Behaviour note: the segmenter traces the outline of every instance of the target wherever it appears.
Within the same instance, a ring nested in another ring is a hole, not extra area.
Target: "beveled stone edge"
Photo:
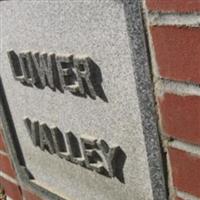
[[[161,144],[157,123],[156,116],[157,116],[155,107],[154,92],[154,87],[153,82],[151,77],[150,62],[148,51],[148,43],[146,39],[145,28],[144,20],[142,11],[142,0],[124,0],[125,4],[125,11],[127,22],[128,31],[130,40],[130,44],[132,51],[132,61],[135,68],[134,73],[139,101],[141,115],[143,128],[143,132],[145,139],[148,161],[153,194],[154,200],[167,200],[167,187],[165,178],[164,173],[163,161],[164,159],[162,155]],[[133,34],[136,39],[133,39]]]

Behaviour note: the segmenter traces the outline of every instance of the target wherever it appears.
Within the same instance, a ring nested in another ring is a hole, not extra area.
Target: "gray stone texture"
[[[28,1],[6,1],[0,3],[1,23],[1,62],[0,71],[12,116],[27,167],[34,177],[37,184],[69,200],[153,200],[152,186],[141,117],[134,73],[135,68],[132,63],[132,48],[130,44],[124,5],[120,0],[85,0],[63,1],[32,0]],[[99,97],[94,100],[88,96],[85,98],[76,96],[67,91],[63,93],[59,91],[54,92],[48,87],[41,89],[23,86],[20,82],[14,80],[7,55],[9,50],[14,50],[19,53],[25,51],[53,52],[60,55],[71,54],[89,56],[100,68],[103,80],[102,87],[109,102],[105,102]],[[108,178],[99,174],[86,169],[43,151],[33,145],[23,121],[25,117],[47,123],[50,126],[58,126],[62,132],[72,131],[78,137],[85,134],[107,141],[109,145],[114,144],[119,145],[127,156],[123,170],[125,183],[120,182],[117,178]]]

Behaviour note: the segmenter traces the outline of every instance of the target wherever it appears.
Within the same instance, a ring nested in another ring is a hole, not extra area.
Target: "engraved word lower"
[[[32,121],[28,118],[25,118],[24,121],[30,135],[32,141],[34,145],[39,147],[42,151],[46,150],[51,154],[57,154],[61,158],[86,168],[97,172],[104,175],[111,177],[116,177],[116,157],[118,154],[118,149],[120,152],[120,146],[113,147],[109,147],[109,145],[103,140],[88,136],[83,136],[78,140],[71,131],[64,134],[56,127],[50,128],[45,123],[41,123],[41,124],[37,121]]]
[[[44,88],[47,86],[53,90],[57,89],[63,92],[67,90],[74,94],[85,95],[88,91],[91,98],[95,99],[97,95],[95,89],[91,80],[91,66],[92,60],[88,57],[68,55],[66,56],[61,56],[53,54],[41,53],[35,53],[29,52],[16,54],[14,50],[7,52],[14,78],[24,84],[24,85],[35,86],[38,88]]]

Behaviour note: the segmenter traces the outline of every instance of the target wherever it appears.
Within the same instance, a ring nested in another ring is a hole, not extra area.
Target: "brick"
[[[18,185],[15,184],[7,180],[2,177],[0,177],[0,185],[1,183],[3,187],[4,187],[6,195],[7,195],[13,199],[14,200],[22,200],[22,196],[21,191]]]
[[[10,176],[15,178],[16,176],[16,174],[12,164],[8,156],[6,155],[4,155],[0,154],[0,171],[4,172],[5,173]]]
[[[196,156],[184,151],[173,148],[169,148],[168,150],[169,154],[172,171],[172,173],[173,185],[180,191],[182,191],[193,195],[200,198],[200,157]]]
[[[0,132],[0,151],[2,151],[6,152],[6,148],[3,136],[1,133],[1,130]]]
[[[175,94],[169,93],[165,93],[162,97],[158,97],[159,107],[161,119],[161,126],[163,130],[167,135],[172,137],[173,138],[179,139],[193,144],[200,144],[200,97],[198,96],[180,96]]]
[[[190,27],[163,26],[151,26],[151,31],[156,58],[157,64],[158,64],[159,72],[161,77],[173,80],[181,81],[185,81],[200,84],[200,58],[199,54],[200,50],[200,28]]]
[[[147,3],[147,7],[152,11],[156,11],[173,12],[178,12],[185,13],[197,11],[200,11],[200,0],[146,0]]]
[[[23,198],[24,196],[26,200],[43,200],[40,198],[35,194],[29,191],[25,190],[23,190]]]

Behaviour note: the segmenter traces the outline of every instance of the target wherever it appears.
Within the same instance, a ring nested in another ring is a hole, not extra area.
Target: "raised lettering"
[[[117,151],[119,147],[111,147],[103,140],[98,140],[93,137],[84,135],[78,140],[71,131],[64,134],[56,127],[50,128],[44,123],[40,124],[37,120],[32,122],[29,118],[24,118],[24,122],[27,128],[32,141],[35,146],[39,146],[42,151],[47,150],[51,154],[57,154],[61,158],[82,166],[99,173],[108,176],[113,177],[117,176],[116,171],[116,161]]]
[[[61,91],[68,90],[73,93],[77,93],[79,90],[79,86],[77,80],[76,74],[74,73],[73,66],[73,56],[67,56],[69,57],[63,56],[56,56],[56,60],[58,71],[60,83]]]
[[[79,90],[82,95],[85,94],[85,89],[83,84],[85,81],[86,87],[87,87],[92,98],[96,99],[96,93],[92,84],[92,83],[90,79],[90,72],[89,63],[90,59],[87,57],[81,57],[75,56],[73,60],[74,60],[74,65],[76,69],[77,73],[77,78],[79,85]]]
[[[50,153],[52,154],[56,152],[55,149],[52,134],[51,136],[51,132],[49,128],[46,124],[44,124],[44,123],[40,125],[39,128],[40,142],[40,146],[41,150],[44,150],[42,151],[46,150]]]
[[[16,80],[22,82],[24,81],[24,77],[23,72],[21,68],[21,65],[20,64],[18,55],[13,51],[11,51],[7,52],[7,53],[9,60],[13,75],[15,79]]]
[[[56,127],[55,127],[51,129],[51,132],[53,137],[55,148],[56,154],[61,158],[65,158],[63,159],[70,160],[71,158],[71,154],[68,149],[69,148],[66,144],[65,141],[65,137],[64,139],[63,135],[60,130]]]
[[[103,154],[104,159],[103,157],[104,162],[106,165],[106,167],[108,171],[109,176],[114,177],[115,175],[115,167],[114,162],[113,162],[116,155],[117,151],[119,147],[114,147],[110,148],[107,143],[103,140],[98,140],[97,143],[97,145]]]
[[[88,168],[97,171],[99,173],[103,172],[104,168],[101,158],[97,149],[97,147],[96,143],[97,139],[90,136],[82,136],[81,139],[82,146],[83,152],[85,159],[85,163],[87,167]]]
[[[44,88],[46,86],[48,86],[53,89],[55,88],[53,73],[53,59],[55,58],[55,54],[49,54],[49,55],[45,53],[39,54],[41,53],[35,53],[30,55],[32,55],[33,62],[37,72],[38,73],[34,75],[37,77],[37,81],[39,81],[41,87]]]
[[[98,92],[98,96],[106,101],[104,92],[101,86],[101,73],[97,66],[89,57],[77,56],[70,55],[66,56],[61,56],[53,54],[41,53],[24,52],[17,55],[13,50],[7,52],[7,53],[12,71],[15,80],[19,81],[25,85],[31,86],[35,86],[38,88],[43,89],[47,86],[53,90],[57,89],[63,92],[66,90],[77,96],[85,97],[88,95],[95,100]]]
[[[40,146],[40,142],[39,129],[39,122],[37,121],[30,122],[32,121],[28,118],[25,118],[24,121],[26,127],[30,135],[32,141],[35,146]]]
[[[25,84],[29,85],[33,85],[34,84],[33,80],[33,76],[31,59],[31,53],[29,52],[25,53],[20,53],[19,55],[19,59],[20,65],[24,76],[24,80],[23,78]]]

